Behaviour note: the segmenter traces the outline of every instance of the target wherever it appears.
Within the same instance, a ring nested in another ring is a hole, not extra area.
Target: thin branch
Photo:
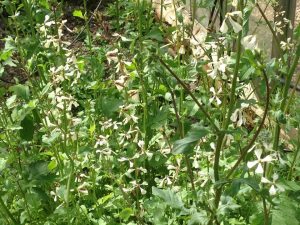
[[[270,88],[268,80],[266,73],[264,69],[262,69],[263,76],[265,81],[266,89],[266,104],[262,120],[256,132],[253,137],[250,141],[248,145],[244,147],[241,151],[241,154],[238,160],[230,170],[227,175],[226,178],[229,179],[239,165],[244,159],[247,154],[249,149],[252,147],[256,140],[264,125],[267,115],[269,109],[270,101]]]
[[[195,96],[190,90],[187,86],[172,70],[158,55],[157,57],[159,61],[170,73],[177,81],[188,93],[192,98],[197,105],[201,111],[211,124],[216,132],[219,133],[220,133],[220,129],[219,128],[214,122],[208,113],[201,104]]]

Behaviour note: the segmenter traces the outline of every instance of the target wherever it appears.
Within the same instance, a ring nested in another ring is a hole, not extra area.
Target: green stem
[[[224,122],[222,127],[223,131],[227,130],[230,123],[230,118],[232,114],[235,105],[236,99],[235,92],[236,94],[237,81],[241,56],[241,52],[242,46],[241,47],[242,32],[239,32],[238,36],[237,45],[237,54],[235,67],[234,71],[232,84],[230,94],[230,100],[227,115]],[[222,144],[225,136],[225,133],[221,132],[222,133],[219,133],[215,152],[214,163],[214,177],[216,183],[220,180],[219,170],[219,166],[220,156],[222,148]],[[215,203],[215,207],[217,210],[222,192],[222,188],[217,188],[216,190]],[[240,3],[240,8],[243,8],[243,3]]]
[[[143,127],[145,138],[144,136],[145,143],[145,147],[147,150],[149,141],[148,126],[148,101],[147,90],[145,84],[144,77],[142,73],[143,72],[139,72],[140,77],[140,81],[142,89],[143,105],[144,103],[143,110]]]
[[[232,168],[231,168],[226,177],[226,179],[229,179],[231,175],[235,172],[236,169],[242,161],[243,161],[247,154],[249,149],[252,147],[256,140],[264,125],[267,115],[269,109],[270,101],[270,87],[266,73],[264,69],[262,71],[265,82],[266,88],[267,88],[266,99],[266,104],[263,116],[260,124],[256,132],[253,137],[250,141],[248,145],[247,145],[241,150],[241,154],[239,158]]]
[[[159,56],[156,56],[161,64],[167,69],[170,73],[177,81],[188,93],[197,105],[202,113],[203,113],[206,118],[210,123],[213,127],[216,132],[216,133],[220,133],[220,129],[219,128],[214,122],[207,111],[205,109],[198,100],[195,96],[190,90],[187,86],[173,71]]]
[[[4,202],[1,196],[0,198],[0,210],[4,212],[2,213],[5,214],[11,219],[14,224],[18,225],[18,223],[16,219],[14,218],[12,214],[7,207]]]
[[[300,56],[300,43],[297,47],[296,51],[296,55],[288,73],[285,81],[285,85],[283,89],[282,96],[282,101],[280,105],[280,109],[283,113],[285,110],[287,101],[287,97],[292,79],[294,72],[297,67]],[[280,128],[280,124],[277,120],[276,122],[274,134],[273,148],[276,152],[278,149],[279,144]]]
[[[117,19],[117,30],[119,30],[120,26],[120,19],[119,4],[119,0],[116,0],[116,4],[115,2],[116,6],[115,4],[116,9]]]
[[[72,159],[68,158],[70,159],[71,168],[68,179],[67,183],[66,198],[66,203],[67,207],[69,207],[70,191],[72,183],[73,174],[74,168],[74,161],[73,163]]]
[[[262,197],[263,204],[264,214],[264,225],[268,225],[269,223],[269,215],[267,207],[267,205],[266,201],[264,197]]]
[[[285,108],[285,113],[287,112],[290,107],[292,101],[296,92],[296,90],[300,81],[300,72],[297,76],[296,83],[295,81],[294,87],[291,93],[287,102],[287,104]]]
[[[298,155],[300,151],[300,129],[298,126],[298,135],[297,148],[294,154],[293,160],[291,164],[288,176],[288,180],[291,180],[293,173],[296,161],[297,161]]]

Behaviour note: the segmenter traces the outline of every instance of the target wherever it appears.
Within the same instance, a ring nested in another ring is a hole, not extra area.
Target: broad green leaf
[[[235,196],[239,192],[241,184],[245,184],[249,186],[253,189],[258,192],[260,189],[258,182],[255,179],[251,178],[242,178],[240,179],[236,179],[232,181],[230,192],[231,196]]]
[[[55,160],[54,160],[50,161],[50,163],[48,165],[48,170],[50,171],[54,170],[57,166],[57,161]]]
[[[29,178],[31,180],[41,180],[45,178],[45,176],[49,174],[48,163],[49,162],[43,161],[37,161],[31,164],[30,163],[29,170],[30,175]]]
[[[165,107],[161,109],[152,120],[152,123],[151,128],[154,129],[158,129],[165,125],[166,121],[167,122],[169,114],[169,109],[166,107]]]
[[[86,18],[84,17],[81,10],[74,10],[73,12],[73,16],[78,17],[84,19]]]
[[[21,120],[21,125],[22,129],[20,131],[20,137],[25,140],[28,141],[32,141],[34,133],[34,125],[33,118],[31,116],[27,115],[27,117],[26,115],[22,121]]]
[[[281,200],[278,205],[278,206],[279,207],[272,211],[272,221],[271,225],[299,225],[300,223],[300,222],[297,218],[300,213],[299,202],[297,202],[294,200],[286,196],[284,196],[279,199]]]
[[[125,208],[119,213],[119,217],[124,220],[127,221],[130,217],[131,216],[133,215],[133,210],[130,208]]]
[[[162,42],[163,40],[163,36],[161,31],[158,27],[154,27],[145,37],[147,40],[147,38],[156,40],[157,41]]]
[[[173,148],[173,154],[185,154],[191,152],[193,147],[200,139],[204,137],[209,133],[209,129],[200,125],[195,125],[197,126],[193,126],[192,128],[187,134],[185,138],[175,141]]]
[[[222,196],[221,199],[221,203],[217,211],[217,213],[221,215],[225,215],[233,211],[235,211],[241,207],[241,206],[236,203],[234,199],[229,196]]]
[[[175,209],[183,209],[184,207],[184,205],[180,198],[171,190],[169,189],[165,190],[156,188],[157,187],[152,187],[152,191],[153,195],[154,195],[164,200],[166,204],[167,204],[171,207]]]
[[[39,0],[39,4],[47,9],[51,8],[49,6],[49,4],[47,0]]]
[[[16,96],[21,98],[27,101],[28,99],[29,101],[30,95],[29,87],[22,84],[18,84],[16,85],[15,85],[9,88],[9,91],[13,92]]]
[[[300,186],[299,182],[284,180],[280,180],[277,184],[277,186],[283,188],[285,190],[296,191],[300,191]]]
[[[188,221],[188,225],[204,225],[208,223],[209,221],[209,219],[205,213],[203,212],[199,213],[201,212],[197,212],[195,213],[190,217],[192,218]]]
[[[17,96],[15,95],[13,95],[6,100],[6,105],[9,109],[13,107],[13,106],[16,101]]]

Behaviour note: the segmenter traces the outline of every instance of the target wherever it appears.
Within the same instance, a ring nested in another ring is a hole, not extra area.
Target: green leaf
[[[258,192],[260,191],[260,188],[258,183],[255,179],[251,178],[242,178],[240,179],[236,179],[232,181],[230,192],[231,196],[234,196],[239,192],[241,184],[245,184],[249,186],[253,189]]]
[[[209,218],[207,216],[204,212],[200,213],[201,212],[197,212],[195,213],[190,217],[192,218],[188,221],[188,225],[200,225],[204,224],[203,225],[208,223],[209,222]]]
[[[185,138],[175,141],[173,148],[173,154],[185,154],[191,152],[193,147],[200,139],[204,137],[209,133],[209,129],[200,125],[195,125],[197,126],[193,126],[192,128],[187,134]]]
[[[21,125],[22,129],[20,131],[20,137],[25,140],[28,141],[32,141],[34,133],[34,125],[33,118],[31,116],[27,115],[27,117],[26,115],[22,121],[21,120]]]
[[[175,209],[183,209],[184,207],[184,205],[180,198],[171,190],[169,189],[165,190],[159,189],[155,187],[152,187],[152,191],[153,195],[154,195],[164,200],[166,204]]]
[[[151,39],[161,42],[163,41],[163,37],[162,32],[158,27],[154,27],[145,37],[145,39]]]
[[[300,222],[297,218],[297,217],[300,213],[300,209],[298,205],[298,207],[296,207],[299,203],[294,201],[294,200],[286,196],[284,196],[280,198],[280,203],[278,204],[278,208],[272,211],[272,221],[271,225],[299,225],[300,223]]]
[[[130,217],[131,216],[133,215],[133,210],[130,208],[125,208],[119,213],[119,217],[124,220],[127,221]]]
[[[73,16],[78,17],[84,19],[86,18],[84,17],[81,10],[74,10],[73,12]]]
[[[0,173],[6,166],[6,162],[7,160],[3,158],[0,158]]]
[[[29,101],[30,95],[29,87],[21,84],[16,84],[18,85],[15,85],[9,88],[9,91],[13,92],[16,96],[21,98],[27,101],[28,99]]]
[[[44,161],[38,161],[31,164],[30,163],[29,170],[30,175],[29,178],[30,180],[34,180],[35,179],[40,180],[44,179],[47,174],[48,176],[49,171],[48,166],[48,162]]]
[[[109,194],[97,200],[98,204],[102,205],[108,201],[109,200],[113,198],[114,196],[114,194],[112,193]]]
[[[294,181],[282,180],[280,180],[277,184],[277,186],[283,188],[285,190],[296,191],[300,191],[300,186],[298,181],[298,183]]]
[[[16,100],[17,96],[15,95],[13,95],[6,100],[6,105],[9,109],[13,107],[15,102],[16,102]]]
[[[57,161],[55,160],[54,160],[50,161],[50,163],[48,165],[48,170],[50,171],[54,170],[57,166]]]
[[[152,123],[151,128],[154,129],[158,129],[162,127],[167,122],[169,114],[169,109],[166,107],[165,107],[161,109],[151,121],[152,121]]]

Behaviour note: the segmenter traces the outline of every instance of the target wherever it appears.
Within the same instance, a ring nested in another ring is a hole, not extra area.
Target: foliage
[[[10,70],[19,68],[26,80],[22,82],[18,73],[8,89],[1,88],[0,123],[0,224],[108,224],[188,224],[273,224],[299,224],[300,218],[299,151],[300,147],[299,122],[299,99],[295,90],[289,90],[300,56],[300,26],[295,29],[294,40],[282,44],[282,56],[271,60],[264,51],[259,49],[254,35],[249,35],[249,17],[256,6],[254,1],[225,1],[229,12],[224,14],[220,29],[208,33],[203,42],[195,43],[190,35],[190,24],[185,24],[180,9],[176,14],[176,27],[171,27],[156,19],[149,3],[143,0],[129,1],[115,1],[98,14],[91,15],[87,6],[88,1],[83,0],[83,6],[76,5],[66,21],[65,9],[71,3],[67,1],[55,1],[15,0],[0,2],[0,10],[6,14],[4,19],[7,32],[0,54],[0,77],[5,77]],[[73,20],[82,25],[82,31],[70,37],[68,20]],[[255,80],[260,84],[257,89],[258,98],[251,98],[247,90]],[[296,131],[296,135],[288,140],[279,135],[281,131]],[[206,7],[212,10],[212,1],[202,1],[192,7]],[[255,114],[255,108],[261,108],[264,113],[249,118],[249,114]],[[279,81],[282,77],[284,81],[283,88]]]

